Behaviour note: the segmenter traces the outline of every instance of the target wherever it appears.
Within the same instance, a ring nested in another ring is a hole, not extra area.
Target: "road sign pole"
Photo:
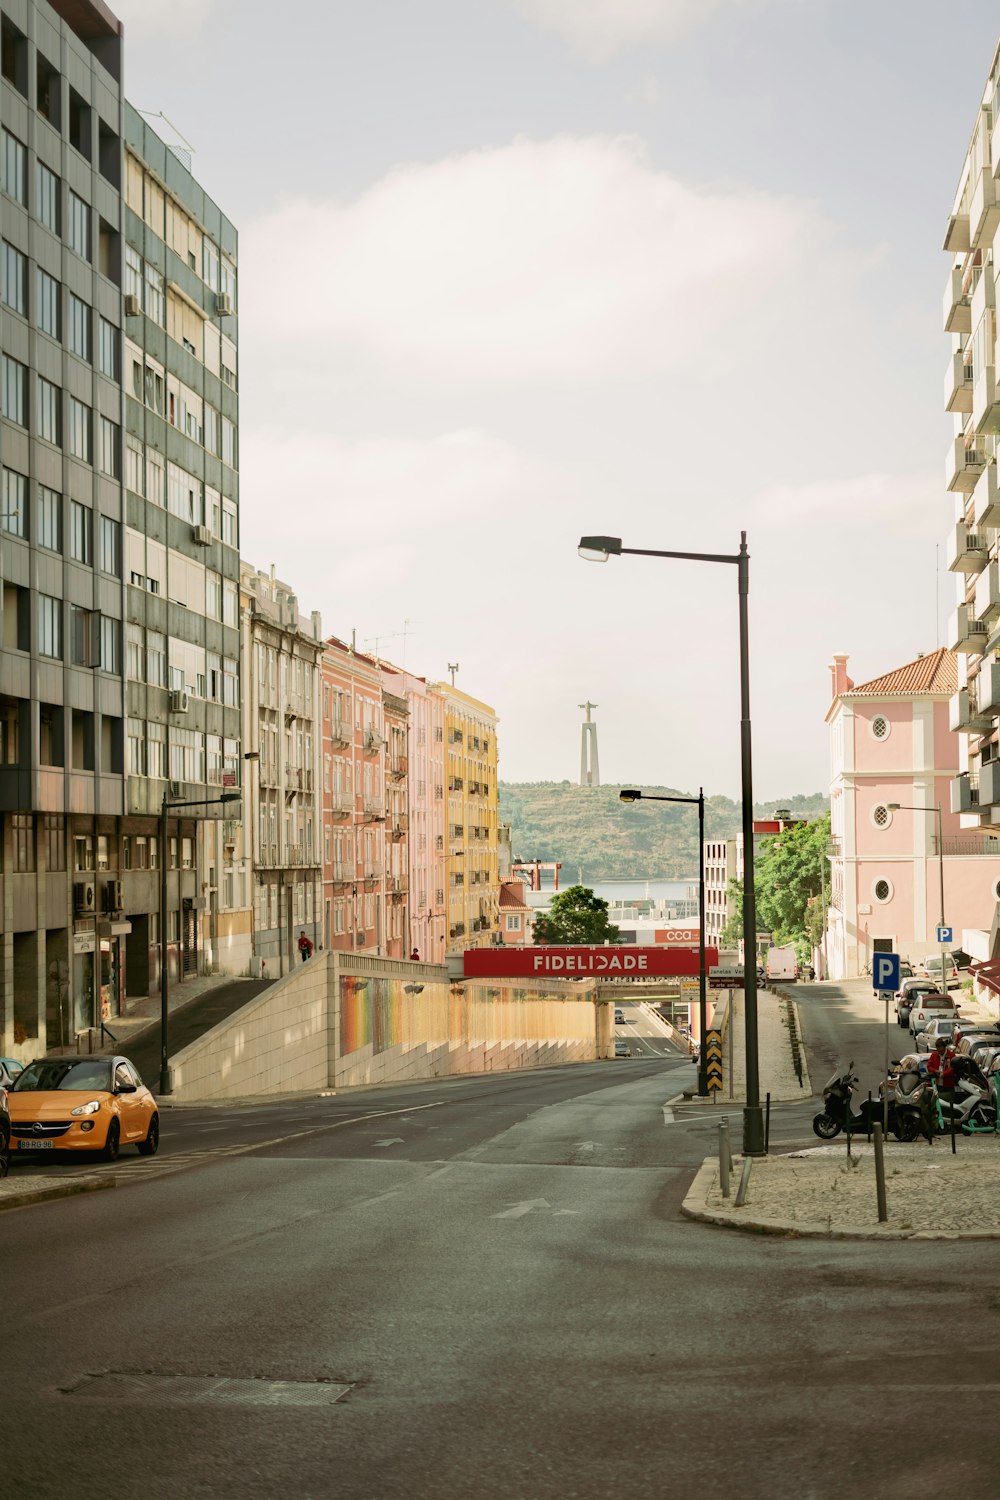
[[[733,1023],[733,1003],[734,993],[731,988],[728,992],[728,1029],[729,1051],[729,1097],[733,1100],[734,1094],[733,1060],[734,1056]]]

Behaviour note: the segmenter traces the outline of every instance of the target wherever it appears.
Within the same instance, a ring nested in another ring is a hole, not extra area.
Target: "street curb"
[[[817,1222],[754,1218],[745,1213],[732,1213],[707,1208],[708,1191],[716,1170],[715,1156],[706,1158],[696,1174],[681,1206],[681,1212],[687,1218],[721,1227],[736,1229],[745,1232],[789,1238],[814,1238],[863,1241],[1000,1240],[1000,1229],[968,1231],[944,1230],[903,1230],[886,1227],[869,1229],[832,1228],[825,1224]]]
[[[44,1186],[34,1191],[23,1189],[19,1192],[9,1193],[4,1191],[4,1185],[9,1183],[9,1177],[0,1184],[0,1212],[86,1193],[116,1188],[117,1182],[113,1176],[109,1175],[105,1177],[94,1177]]]

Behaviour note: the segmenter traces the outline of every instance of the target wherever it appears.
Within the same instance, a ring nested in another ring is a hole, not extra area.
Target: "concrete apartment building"
[[[742,880],[744,875],[744,841],[741,833],[734,838],[725,840],[706,840],[704,847],[705,889],[705,923],[706,945],[722,947],[721,937],[729,919],[729,885],[732,880]],[[752,823],[755,852],[764,838],[772,837],[797,822],[786,809],[776,809],[773,819],[757,819]]]
[[[166,857],[170,874],[165,926],[171,969],[181,977],[197,966],[204,882],[197,868],[197,818],[170,819],[166,850],[160,849],[157,817],[164,794],[191,801],[239,770],[238,513],[236,355],[236,232],[178,159],[123,99],[121,25],[101,0],[0,0],[0,220],[2,268],[0,427],[3,652],[0,661],[0,801],[3,865],[0,911],[0,1044],[7,1053],[31,1055],[119,1012],[127,994],[146,994],[158,983],[159,860]]]
[[[404,698],[407,708],[407,773],[405,778],[397,775],[394,786],[398,811],[402,811],[402,796],[405,788],[407,828],[406,849],[408,865],[407,915],[408,927],[406,954],[417,953],[422,961],[443,964],[446,951],[446,877],[444,775],[444,700],[425,680],[383,661],[381,671],[385,689]],[[390,831],[395,825],[391,816],[386,825]]]
[[[444,701],[446,839],[447,865],[448,952],[455,952],[500,941],[498,846],[499,801],[498,786],[497,716],[492,708],[448,683],[433,685]]]
[[[959,735],[948,726],[956,692],[956,654],[940,649],[867,682],[855,685],[847,674],[847,656],[836,655],[831,665],[831,706],[827,715],[831,755],[831,798],[830,897],[827,915],[826,956],[830,978],[849,978],[864,973],[875,951],[896,951],[918,962],[936,950],[936,929],[942,913],[942,882],[945,921],[956,930],[955,946],[961,946],[963,930],[989,931],[996,906],[1000,876],[1000,843],[975,830],[963,832],[948,800],[960,755]]]
[[[1000,425],[1000,394],[997,389],[995,237],[1000,226],[1000,197],[997,184],[1000,161],[1000,52],[997,48],[979,105],[945,236],[949,265],[944,302],[944,324],[952,342],[945,383],[945,404],[954,421],[954,434],[946,457],[946,486],[954,495],[954,523],[948,549],[949,568],[956,574],[958,607],[950,625],[948,643],[960,657],[957,688],[951,708],[951,726],[963,735],[961,773],[952,788],[952,806],[966,828],[1000,829],[1000,659],[996,653],[1000,644],[1000,492],[997,474],[997,432]]]

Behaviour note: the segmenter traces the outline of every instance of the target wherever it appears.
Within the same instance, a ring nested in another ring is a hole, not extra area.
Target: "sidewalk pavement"
[[[718,1155],[708,1156],[696,1175],[681,1209],[688,1218],[726,1227],[785,1236],[872,1239],[1000,1239],[1000,1134],[957,1136],[954,1156],[949,1136],[903,1144],[890,1141],[884,1145],[888,1222],[879,1224],[873,1150],[864,1137],[853,1137],[849,1158],[846,1135],[793,1152],[752,1158],[745,1206],[734,1205],[745,1159],[735,1157],[728,1200],[722,1197]],[[769,1085],[766,1079],[788,1077],[780,1049],[775,1052],[778,995],[758,991],[758,1027],[762,1099]],[[807,986],[813,994],[828,989],[839,997],[870,999],[869,979]],[[745,1095],[745,1051],[740,1009],[734,1034],[734,1077]],[[994,1020],[967,995],[960,1003],[962,1017],[969,1023]],[[804,1089],[782,1094],[772,1090],[772,1099],[811,1098],[807,1076]],[[900,1032],[900,1053],[907,1049],[908,1037]],[[779,995],[795,1000],[792,987]],[[722,1098],[729,1099],[727,1079]]]
[[[123,1054],[127,1056],[134,1039],[161,1021],[161,999],[158,992],[155,996],[127,997],[125,1014],[111,1017],[105,1024],[105,1032],[92,1031],[93,1055]],[[192,1003],[218,987],[232,983],[240,977],[227,973],[203,974],[181,982],[172,979],[168,988],[168,1019]],[[82,1043],[79,1049],[75,1046],[49,1049],[51,1054],[85,1052],[87,1046]],[[109,1039],[108,1032],[115,1040]]]

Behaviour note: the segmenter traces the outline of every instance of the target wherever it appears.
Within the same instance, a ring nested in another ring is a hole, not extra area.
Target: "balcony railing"
[[[353,883],[355,876],[355,867],[352,862],[342,861],[334,861],[332,867],[332,878],[334,882],[340,884]]]
[[[991,856],[995,858],[1000,856],[1000,837],[971,834],[967,836],[946,836],[943,840],[943,853],[945,857],[954,856]],[[939,850],[939,841],[935,835],[932,841],[932,852],[937,857]]]
[[[393,757],[390,766],[390,776],[396,779],[404,778],[408,772],[408,757],[405,755],[398,755]]]
[[[365,753],[371,754],[378,753],[381,749],[385,742],[378,729],[370,728],[365,731],[363,741],[363,746]]]
[[[329,801],[328,805],[331,813],[335,816],[343,816],[352,813],[355,807],[355,798],[353,793],[335,787],[329,795]]]
[[[366,862],[364,866],[364,877],[365,881],[375,881],[381,879],[382,873],[382,865],[378,862]]]
[[[383,802],[380,798],[372,797],[364,797],[363,802],[364,815],[367,819],[374,820],[384,817],[384,806]]]

